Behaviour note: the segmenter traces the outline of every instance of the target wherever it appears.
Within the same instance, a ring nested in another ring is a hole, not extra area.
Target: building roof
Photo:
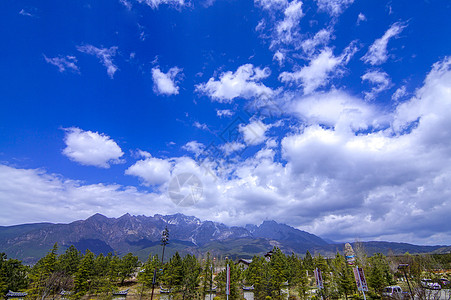
[[[6,297],[24,297],[28,295],[27,293],[23,292],[14,292],[10,290],[9,290],[7,294],[6,293]]]
[[[251,264],[252,263],[252,259],[239,259],[239,261],[235,264],[243,263],[247,265]]]
[[[113,292],[113,295],[127,295],[129,290],[130,289],[126,289],[126,290],[115,292]]]

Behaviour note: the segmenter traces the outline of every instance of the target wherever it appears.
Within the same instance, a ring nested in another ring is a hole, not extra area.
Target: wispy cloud
[[[367,100],[371,100],[375,98],[378,94],[387,89],[391,87],[391,81],[389,75],[385,72],[384,72],[377,70],[371,70],[373,71],[368,71],[368,72],[361,76],[362,81],[366,81],[370,82],[373,86],[373,87],[370,92],[366,92],[365,95],[365,99]]]
[[[319,10],[327,12],[328,14],[335,17],[338,16],[354,2],[354,0],[316,0]]]
[[[175,7],[182,7],[188,5],[189,5],[189,1],[181,0],[136,0],[140,3],[144,3],[151,7],[151,8],[156,9],[161,5],[167,5]]]
[[[373,65],[379,65],[387,61],[388,57],[387,45],[390,39],[399,35],[406,26],[404,23],[397,22],[392,25],[385,33],[382,37],[378,39],[370,46],[368,52],[360,59],[367,63]]]
[[[347,64],[351,58],[356,53],[357,49],[354,43],[351,43],[343,52],[340,56],[334,56],[332,49],[326,47],[315,57],[310,61],[309,65],[302,68],[298,71],[292,72],[284,72],[279,75],[279,80],[283,82],[300,84],[303,88],[305,94],[308,94],[314,91],[318,88],[327,84],[330,77],[334,76],[334,72],[338,68]]]
[[[112,80],[113,78],[115,73],[118,69],[118,68],[115,64],[114,65],[113,58],[116,54],[118,48],[117,46],[113,46],[109,48],[98,48],[92,45],[84,45],[82,46],[77,46],[77,50],[83,53],[96,56],[100,61],[107,69],[107,73]]]
[[[44,54],[44,58],[46,62],[58,67],[59,71],[62,72],[67,71],[65,70],[70,70],[74,72],[79,73],[79,69],[77,65],[76,66],[77,60],[75,56],[70,56],[70,55],[63,57],[62,56],[58,57],[50,58],[45,55]]]

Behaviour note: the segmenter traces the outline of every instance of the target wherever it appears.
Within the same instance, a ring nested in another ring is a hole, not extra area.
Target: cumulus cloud
[[[204,94],[210,97],[212,100],[220,102],[228,103],[232,102],[235,98],[240,98],[249,99],[263,95],[272,95],[273,91],[262,83],[260,81],[268,77],[270,74],[269,68],[262,69],[258,67],[255,67],[251,64],[246,64],[241,66],[234,72],[228,71],[223,73],[219,76],[219,80],[215,80],[214,78],[210,78],[207,83],[196,85],[196,91]]]
[[[288,110],[299,118],[308,125],[313,125],[318,124],[323,126],[332,127],[339,131],[348,132],[354,132],[371,128],[383,128],[388,126],[389,121],[376,106],[367,103],[342,91],[336,90],[325,93],[319,93],[305,97],[296,98],[291,103]]]
[[[160,67],[156,67],[152,69],[152,76],[154,84],[153,87],[154,92],[160,95],[167,95],[165,96],[173,95],[177,95],[179,92],[179,88],[177,84],[176,80],[178,76],[177,75],[183,70],[177,67],[171,67],[167,73],[163,73],[159,68]]]
[[[369,47],[368,52],[360,59],[365,62],[372,65],[379,65],[387,61],[388,57],[387,45],[390,39],[399,35],[406,26],[402,23],[398,22],[392,25],[384,34],[381,38],[378,39]]]
[[[258,120],[254,120],[249,123],[249,124],[241,126],[239,129],[240,131],[243,135],[244,140],[247,145],[257,145],[263,143],[267,138],[265,134],[266,132],[269,128],[269,126],[264,124],[262,121]]]
[[[46,62],[58,67],[59,72],[63,72],[67,70],[70,70],[74,72],[79,73],[79,69],[77,65],[76,66],[77,60],[75,56],[71,56],[69,55],[64,57],[60,57],[48,58],[48,57],[44,55],[44,58]]]
[[[293,82],[299,84],[303,87],[304,93],[308,94],[314,91],[318,88],[327,84],[330,77],[334,76],[333,72],[337,70],[340,66],[346,65],[357,50],[353,42],[352,44],[346,48],[340,56],[334,56],[332,49],[327,47],[324,49],[315,57],[310,61],[309,65],[302,68],[298,71],[292,72],[284,72],[279,75],[279,80],[283,82],[289,83]]]
[[[318,10],[327,12],[330,15],[335,17],[338,16],[354,2],[354,0],[316,0],[318,6]]]
[[[64,141],[66,146],[62,153],[70,159],[83,165],[90,166],[94,166],[102,168],[109,168],[111,164],[116,164],[124,162],[120,159],[124,154],[121,149],[114,140],[112,140],[109,136],[97,132],[87,131],[74,127],[65,129],[66,132]]]
[[[107,69],[107,73],[112,80],[113,78],[115,73],[118,69],[118,67],[114,64],[113,59],[113,58],[116,54],[118,47],[114,46],[113,46],[109,48],[98,48],[92,45],[84,45],[82,46],[77,46],[77,50],[83,53],[96,56],[100,61]]]
[[[205,148],[205,146],[203,144],[196,141],[191,141],[187,143],[182,147],[183,149],[193,153],[197,156],[202,153],[202,152]]]
[[[8,205],[4,205],[0,213],[0,224],[5,225],[12,225],[36,222],[70,222],[88,217],[98,212],[111,217],[118,217],[126,213],[138,214],[153,214],[155,210],[165,213],[171,211],[172,202],[166,201],[162,195],[151,193],[140,192],[134,187],[111,184],[111,185],[99,183],[95,184],[85,184],[79,181],[67,179],[57,174],[50,174],[44,170],[38,169],[22,169],[0,164],[0,179],[2,183],[0,187],[0,198],[8,200]]]
[[[246,146],[244,144],[237,142],[231,142],[223,144],[221,147],[220,147],[223,152],[224,150],[224,154],[227,156],[229,156],[234,153],[239,152],[244,149],[245,149]]]
[[[149,157],[145,159],[138,161],[133,165],[128,168],[125,172],[126,175],[130,175],[138,177],[142,179],[144,185],[148,186],[161,185],[165,183],[170,180],[171,174],[171,164],[169,161],[157,158]]]
[[[412,98],[396,106],[394,112],[381,111],[375,103],[369,103],[341,91],[313,94],[293,100],[290,107],[300,120],[280,141],[282,158],[278,158],[277,142],[263,138],[262,146],[255,154],[232,163],[222,165],[222,156],[216,163],[212,157],[200,162],[188,157],[160,158],[146,156],[125,171],[141,179],[143,184],[158,188],[158,193],[145,193],[129,187],[114,185],[87,185],[39,170],[21,169],[0,165],[0,198],[9,200],[9,204],[0,213],[2,224],[49,220],[70,221],[74,218],[84,218],[99,210],[112,216],[127,212],[139,214],[168,213],[178,210],[169,199],[165,188],[174,175],[184,173],[195,174],[202,182],[204,194],[201,202],[184,210],[185,214],[234,225],[257,223],[267,218],[267,211],[271,210],[271,217],[310,232],[341,241],[351,241],[358,237],[365,240],[380,239],[428,244],[437,243],[451,243],[451,228],[443,225],[451,213],[451,158],[451,147],[451,57],[435,64],[427,76],[422,87],[417,90]],[[260,126],[262,134],[266,136],[267,129]],[[263,121],[253,120],[255,124]]]
[[[389,75],[385,72],[380,71],[376,70],[371,70],[373,71],[368,71],[368,72],[361,76],[362,81],[366,81],[370,82],[373,86],[373,87],[370,92],[366,92],[365,95],[365,99],[367,100],[371,100],[375,98],[378,94],[385,90],[386,90],[392,86],[391,81]]]

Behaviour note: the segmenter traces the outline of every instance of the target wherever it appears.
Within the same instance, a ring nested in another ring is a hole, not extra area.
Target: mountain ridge
[[[142,215],[134,216],[127,213],[117,218],[111,218],[97,213],[84,220],[78,220],[67,224],[57,223],[39,223],[8,226],[0,226],[0,252],[5,252],[8,256],[20,259],[31,264],[47,253],[54,243],[58,243],[62,252],[72,244],[82,251],[89,249],[95,253],[103,253],[114,252],[121,256],[131,251],[144,261],[150,253],[159,253],[159,242],[162,230],[167,226],[170,233],[169,256],[176,251],[198,255],[209,251],[216,255],[226,255],[234,258],[239,257],[247,258],[263,254],[277,246],[287,253],[295,253],[302,255],[309,250],[312,254],[319,253],[329,256],[343,250],[343,244],[330,244],[316,235],[273,221],[264,221],[258,226],[249,224],[244,227],[234,226],[228,226],[222,223],[210,221],[202,221],[197,217],[180,214],[146,216]],[[369,250],[370,254],[378,252],[389,253],[389,250],[396,254],[402,252],[418,253],[438,251],[448,251],[446,246],[420,246],[403,243],[381,242],[364,242],[365,247]]]

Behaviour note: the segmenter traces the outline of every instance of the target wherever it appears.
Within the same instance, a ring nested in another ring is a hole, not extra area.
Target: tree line
[[[334,257],[326,258],[319,254],[312,256],[308,251],[301,257],[295,254],[287,255],[276,247],[272,250],[271,260],[261,256],[254,256],[251,263],[245,268],[230,259],[217,259],[208,253],[200,257],[188,254],[182,257],[177,251],[167,262],[163,263],[157,254],[150,254],[146,262],[140,262],[137,256],[129,253],[121,257],[110,253],[106,255],[100,254],[96,255],[88,250],[83,254],[72,245],[59,255],[57,243],[51,250],[33,266],[27,266],[15,259],[8,259],[3,252],[0,257],[0,291],[4,295],[10,290],[27,292],[30,299],[41,299],[53,297],[63,291],[70,291],[70,298],[78,299],[86,295],[108,298],[112,296],[112,291],[130,286],[134,286],[134,293],[147,300],[152,286],[162,289],[172,295],[173,299],[203,299],[212,289],[216,291],[216,296],[225,299],[226,281],[226,265],[230,266],[230,291],[229,300],[242,299],[242,286],[252,286],[255,299],[282,299],[284,291],[290,290],[291,299],[361,299],[356,287],[352,267],[348,265],[344,256],[337,252]],[[435,255],[411,255],[407,253],[401,256],[385,256],[381,254],[370,256],[360,253],[355,263],[364,270],[369,288],[367,296],[372,299],[380,299],[384,287],[395,283],[405,275],[397,268],[400,263],[409,264],[408,275],[415,289],[419,287],[421,278],[443,276],[435,273],[436,269],[451,269],[451,254]],[[324,288],[315,290],[315,281],[313,273],[317,267],[323,274]]]

